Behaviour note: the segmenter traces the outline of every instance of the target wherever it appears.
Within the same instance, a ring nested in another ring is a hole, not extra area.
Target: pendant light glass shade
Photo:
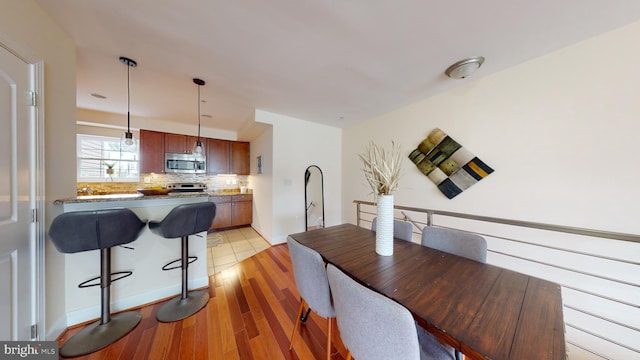
[[[121,138],[120,145],[121,151],[126,152],[136,152],[138,143],[132,133],[127,131],[128,132],[125,132]]]
[[[204,148],[202,144],[201,140],[198,139],[194,144],[192,151],[192,153],[197,161],[204,161],[205,159]]]
[[[136,67],[137,63],[135,61],[125,57],[120,57],[119,59],[121,63],[127,65],[127,131],[123,135],[120,142],[120,148],[121,152],[137,152],[137,142],[130,130],[130,67]]]
[[[205,85],[205,81],[194,77],[193,81],[198,87],[198,135],[197,139],[194,144],[192,149],[192,153],[196,161],[204,161],[206,157],[204,147],[200,138],[200,130],[201,124],[200,117],[201,119],[200,108],[201,101],[200,96],[200,87]]]

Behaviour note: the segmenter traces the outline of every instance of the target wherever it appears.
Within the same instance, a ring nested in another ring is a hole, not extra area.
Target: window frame
[[[140,170],[139,147],[136,150],[135,154],[128,153],[120,151],[120,138],[110,136],[83,134],[76,134],[76,176],[77,182],[140,182]],[[100,149],[96,147],[94,151],[100,152],[100,155],[94,157],[88,156],[81,156],[84,152],[92,150],[82,146],[84,141],[102,141]],[[84,172],[83,168],[86,167],[87,160],[92,162],[99,161],[100,170],[93,166],[93,171],[104,175],[94,176],[81,176]],[[108,176],[105,165],[108,162],[113,162],[115,176]],[[117,144],[117,149],[105,150],[104,145],[105,141]],[[121,178],[116,176],[122,171],[132,174],[132,176]],[[122,159],[123,154],[132,158],[128,159]],[[117,160],[114,153],[119,153]],[[122,164],[128,164],[124,168]]]

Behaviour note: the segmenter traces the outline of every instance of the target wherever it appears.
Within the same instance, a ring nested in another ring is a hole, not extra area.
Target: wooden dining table
[[[294,240],[317,251],[327,263],[333,264],[365,286],[399,303],[409,309],[418,322],[442,342],[450,345],[471,359],[566,359],[561,292],[558,284],[496,266],[482,263],[398,239],[394,239],[394,251],[392,256],[382,256],[375,253],[375,232],[349,223],[291,235]]]

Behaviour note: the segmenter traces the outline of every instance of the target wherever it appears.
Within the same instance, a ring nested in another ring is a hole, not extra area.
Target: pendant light
[[[205,159],[204,147],[200,138],[201,119],[200,108],[201,103],[200,94],[200,87],[205,85],[205,81],[194,77],[193,81],[198,87],[198,136],[196,141],[193,146],[192,153],[194,156],[196,161],[204,161]]]
[[[120,57],[119,59],[121,63],[127,65],[127,131],[123,135],[121,139],[121,151],[126,152],[137,152],[137,142],[130,130],[130,67],[136,67],[137,65],[136,61],[125,57]]]

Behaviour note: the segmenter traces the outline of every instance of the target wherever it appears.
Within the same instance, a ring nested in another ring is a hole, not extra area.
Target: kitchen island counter
[[[191,198],[198,197],[205,197],[209,195],[207,192],[172,192],[166,195],[145,195],[138,193],[107,194],[103,195],[82,195],[66,198],[55,200],[54,204],[58,205],[62,204],[83,203],[103,202],[126,201],[154,200],[169,199]]]
[[[133,308],[177,295],[181,292],[181,270],[162,271],[162,266],[181,257],[181,239],[166,239],[152,233],[146,225],[137,240],[125,245],[112,248],[112,271],[132,271],[134,275],[112,283],[111,294],[111,303],[112,313]],[[72,197],[54,201],[62,212],[85,211],[119,208],[130,208],[140,219],[160,221],[175,207],[184,204],[206,202],[209,196],[206,192],[182,193],[173,195],[144,196],[140,194],[120,194]],[[100,274],[100,255],[99,250],[83,252],[63,255],[65,259],[65,283],[60,285],[65,287],[65,297],[66,327],[100,317],[100,287],[78,288],[78,284]],[[189,284],[191,288],[200,288],[208,286],[207,256],[207,231],[189,236],[189,256],[195,256],[199,259],[189,265]]]

